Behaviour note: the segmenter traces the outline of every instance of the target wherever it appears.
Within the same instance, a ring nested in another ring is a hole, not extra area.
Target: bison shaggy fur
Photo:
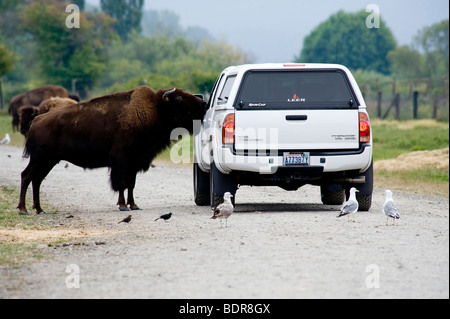
[[[206,111],[206,104],[202,99],[178,89],[155,91],[146,85],[133,90],[100,97],[87,102],[67,106],[36,117],[32,123],[26,142],[25,156],[30,155],[30,162],[21,175],[22,179],[20,197],[18,206],[20,214],[27,214],[25,199],[28,186],[32,182],[34,207],[37,213],[43,212],[39,199],[39,191],[41,183],[54,166],[62,159],[84,168],[92,169],[102,167],[110,167],[110,179],[113,190],[119,192],[118,206],[120,210],[128,210],[128,205],[133,209],[139,209],[134,200],[133,193],[137,172],[148,170],[152,160],[170,144],[170,135],[173,129],[182,127],[193,133],[193,121],[202,119]],[[128,188],[128,197],[125,203],[124,190]]]

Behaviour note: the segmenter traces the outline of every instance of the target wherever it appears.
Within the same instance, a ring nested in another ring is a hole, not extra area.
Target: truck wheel
[[[206,206],[210,204],[210,191],[209,178],[209,174],[202,171],[199,167],[197,163],[194,163],[193,168],[193,173],[194,195],[194,200],[197,206]]]
[[[212,162],[210,172],[210,201],[211,207],[215,207],[223,202],[223,196],[225,192],[229,192],[233,195],[232,200],[233,206],[235,201],[235,195],[237,187],[235,182],[232,176],[221,173],[217,168],[214,162]]]
[[[351,187],[355,187],[360,191],[356,194],[356,198],[359,204],[359,211],[369,211],[371,207],[372,202],[373,184],[373,159],[370,166],[364,174],[366,182],[363,184],[359,184],[349,185],[345,188],[347,193]]]
[[[323,204],[328,205],[341,205],[344,203],[345,199],[345,190],[339,185],[322,185],[321,188],[321,199]]]
[[[356,196],[359,206],[358,210],[361,211],[369,211],[370,207],[371,209],[372,199],[372,194],[368,195],[364,195]]]

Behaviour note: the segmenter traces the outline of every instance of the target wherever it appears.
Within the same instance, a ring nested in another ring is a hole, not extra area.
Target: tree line
[[[366,23],[368,13],[364,10],[353,13],[339,11],[317,26],[304,40],[302,50],[297,58],[297,62],[328,62],[344,64],[355,72],[358,82],[366,83],[370,82],[375,87],[377,82],[414,81],[418,82],[425,78],[431,81],[430,85],[434,93],[444,94],[443,78],[449,75],[449,19],[421,28],[414,37],[410,45],[403,45],[399,46],[392,32],[380,14],[378,27],[369,27]]]
[[[209,92],[219,72],[226,66],[253,62],[250,54],[225,42],[213,39],[206,30],[188,30],[197,32],[193,36],[180,27],[176,15],[169,13],[162,19],[143,11],[143,0],[101,0],[99,9],[88,8],[84,0],[72,0],[80,9],[79,28],[67,28],[66,23],[68,2],[61,0],[0,0],[0,74],[6,99],[26,90],[45,84],[59,84],[84,98],[101,95],[123,90],[127,90],[146,83],[156,89],[176,86],[192,92],[204,93]],[[418,80],[428,78],[432,90],[439,93],[443,89],[442,78],[449,75],[449,23],[448,19],[421,29],[409,45],[399,46],[390,29],[381,17],[379,27],[369,28],[366,23],[368,13],[364,10],[353,13],[339,11],[320,24],[304,39],[301,53],[292,59],[297,62],[338,63],[343,64],[353,70],[358,82],[366,83]]]
[[[156,89],[176,86],[193,92],[202,93],[209,91],[220,71],[229,65],[249,62],[245,52],[222,41],[189,39],[181,32],[159,33],[149,36],[143,34],[141,26],[143,0],[101,0],[100,9],[86,10],[85,0],[71,1],[80,7],[79,28],[68,28],[65,21],[70,13],[66,12],[67,2],[59,0],[0,0],[0,77],[3,77],[3,88],[9,98],[16,94],[35,87],[49,83],[62,85],[72,92],[76,92],[84,99],[91,95],[100,95],[133,88],[146,83]]]

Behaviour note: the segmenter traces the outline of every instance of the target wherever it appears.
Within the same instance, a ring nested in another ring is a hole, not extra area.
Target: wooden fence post
[[[382,116],[382,92],[380,91],[378,92],[377,109],[377,114],[378,118],[381,118]]]
[[[399,120],[400,118],[400,95],[401,94],[397,93],[396,92],[394,101],[395,105],[395,113],[396,111],[395,116],[396,120]]]
[[[437,117],[438,103],[439,99],[437,95],[434,95],[433,98],[432,116],[432,119],[436,119]]]
[[[413,94],[413,118],[416,119],[418,118],[418,99],[419,93],[418,91],[414,91]]]
[[[0,78],[0,109],[3,110],[4,106],[3,96],[2,87],[2,82]]]

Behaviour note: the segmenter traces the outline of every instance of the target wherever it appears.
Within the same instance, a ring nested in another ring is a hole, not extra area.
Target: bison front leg
[[[128,211],[128,204],[132,210],[137,210],[141,209],[136,205],[133,195],[133,190],[135,186],[136,176],[137,172],[132,167],[124,158],[116,158],[111,167],[111,185],[114,190],[119,192],[118,202],[117,203],[120,211]],[[128,189],[128,196],[126,203],[124,193],[125,189]]]
[[[117,205],[119,206],[119,210],[122,211],[128,211],[128,205],[129,205],[131,210],[140,210],[140,209],[136,204],[134,200],[133,191],[133,189],[132,188],[128,188],[128,195],[127,202],[125,202],[124,190],[119,191],[119,195]]]
[[[124,192],[126,188],[126,166],[127,168],[126,161],[123,159],[115,158],[111,166],[111,172],[110,176],[111,180],[111,185],[114,191],[118,191],[119,193],[117,205],[119,206],[119,211],[128,211],[128,209],[125,201]]]
[[[127,203],[130,207],[131,210],[140,210],[140,209],[136,204],[134,198],[133,190],[134,190],[136,179],[136,174],[138,173],[133,173],[135,174],[130,174],[128,181],[128,194]]]
[[[119,206],[119,210],[122,211],[127,211],[129,210],[125,202],[124,191],[125,190],[120,190],[117,204]]]
[[[133,189],[129,188],[128,191],[128,196],[127,203],[130,207],[131,210],[140,210],[140,209],[136,204],[134,200],[133,191]]]

